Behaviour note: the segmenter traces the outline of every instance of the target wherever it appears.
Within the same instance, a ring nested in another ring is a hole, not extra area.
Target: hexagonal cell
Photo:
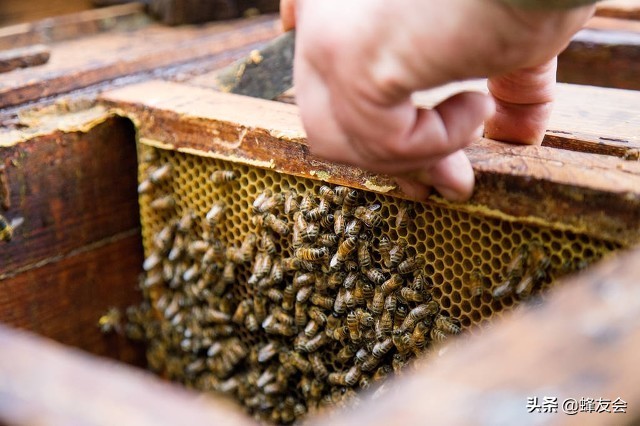
[[[360,375],[373,381],[380,368],[392,367],[395,353],[409,353],[397,337],[384,357],[371,358],[373,349],[392,336],[381,322],[383,309],[374,308],[373,295],[384,286],[393,286],[393,276],[402,277],[402,283],[390,293],[397,298],[391,321],[401,325],[408,314],[432,297],[444,314],[458,320],[463,328],[478,334],[481,325],[520,302],[517,287],[522,277],[537,271],[530,294],[536,295],[553,285],[554,279],[586,266],[608,252],[618,248],[615,244],[557,229],[491,218],[454,209],[406,201],[359,190],[354,206],[341,201],[350,196],[350,190],[328,185],[332,192],[320,193],[322,182],[280,174],[276,172],[195,155],[140,146],[140,158],[153,157],[154,161],[140,161],[139,178],[142,183],[157,165],[172,164],[171,176],[165,181],[154,183],[149,194],[140,194],[140,210],[145,254],[172,257],[165,271],[150,269],[148,277],[163,275],[162,282],[143,289],[144,297],[156,306],[147,319],[150,361],[161,347],[171,354],[163,364],[173,378],[207,390],[226,389],[232,378],[240,383],[230,393],[243,401],[262,420],[271,421],[293,402],[311,408],[321,406],[322,397],[340,404],[345,389],[361,387],[345,375],[353,368],[361,368]],[[190,232],[174,232],[171,249],[180,244],[192,247],[158,253],[154,241],[168,224],[175,228],[179,219],[189,210],[197,214]],[[338,243],[318,242],[318,235],[335,233],[333,224],[320,225],[320,218],[338,212],[354,223],[354,240],[345,234],[336,236]],[[225,205],[225,214],[212,230],[204,216],[218,201]],[[151,202],[163,194],[172,194],[176,208],[152,209]],[[285,214],[284,197],[293,190],[302,213]],[[310,361],[321,362],[331,374],[332,385],[318,379]],[[273,205],[256,214],[252,204],[266,193],[276,197]],[[256,377],[262,377],[272,392],[267,399],[255,384]],[[405,248],[393,257],[385,250],[383,240]],[[480,294],[472,291],[470,275],[481,274]],[[291,263],[279,276],[272,266],[284,259]],[[222,183],[213,183],[211,174],[222,171],[229,172]],[[515,269],[507,271],[517,253],[525,253]],[[185,366],[199,362],[206,366],[194,374]],[[508,281],[503,297],[494,297],[493,291]],[[319,399],[310,395],[311,383],[321,388]],[[423,268],[412,265],[414,255],[427,261]],[[263,398],[263,409],[258,409],[250,397]],[[423,325],[428,331],[435,321],[432,314]],[[434,345],[427,333],[424,337],[427,350]],[[269,343],[273,344],[274,357],[269,359]],[[310,325],[312,314],[322,324]],[[407,211],[409,220],[397,219]],[[347,280],[348,273],[354,274],[356,281]],[[302,207],[304,197],[312,202]],[[379,212],[369,207],[380,204]],[[235,270],[226,270],[230,261]]]

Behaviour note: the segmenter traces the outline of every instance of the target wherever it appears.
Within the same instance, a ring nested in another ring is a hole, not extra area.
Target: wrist
[[[513,6],[525,9],[549,10],[560,9],[569,9],[596,3],[599,0],[499,0],[512,6]]]

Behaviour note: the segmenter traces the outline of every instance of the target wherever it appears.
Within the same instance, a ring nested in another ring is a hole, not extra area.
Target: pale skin
[[[358,166],[372,171],[394,175],[405,192],[418,199],[426,198],[432,186],[449,201],[464,201],[471,196],[474,184],[473,170],[462,149],[481,136],[514,143],[541,144],[554,97],[556,58],[593,12],[593,5],[571,9],[539,11],[520,9],[497,0],[281,0],[281,13],[284,29],[297,29],[294,74],[297,100],[312,152],[329,160]],[[417,108],[411,101],[411,93],[454,81],[487,76],[490,94],[464,93],[453,96],[430,110]]]

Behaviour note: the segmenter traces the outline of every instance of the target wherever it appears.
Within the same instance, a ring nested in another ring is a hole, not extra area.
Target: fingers
[[[556,66],[556,58],[546,63],[536,67],[518,70],[498,77],[490,78],[488,82],[489,89],[496,102],[496,114],[485,123],[485,137],[510,142],[529,144],[538,144],[542,142],[551,112],[554,95]]]
[[[288,31],[294,29],[296,25],[295,6],[295,0],[280,0],[280,13],[282,26],[284,31]]]

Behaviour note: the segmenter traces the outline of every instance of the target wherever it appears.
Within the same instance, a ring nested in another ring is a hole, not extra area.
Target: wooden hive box
[[[402,197],[387,179],[327,163],[308,154],[294,106],[221,95],[206,87],[211,77],[207,74],[277,33],[273,18],[171,30],[147,23],[135,7],[88,13],[55,27],[25,31],[15,27],[0,35],[0,46],[45,42],[51,45],[51,62],[40,67],[14,71],[0,78],[1,162],[0,197],[6,219],[25,218],[9,243],[0,243],[0,321],[83,350],[136,365],[144,365],[143,349],[122,337],[99,334],[96,321],[110,306],[124,307],[140,300],[136,287],[143,259],[137,184],[136,141],[188,155],[201,154],[246,165]],[[466,338],[433,363],[403,379],[401,389],[439,396],[420,400],[420,409],[438,423],[465,423],[480,416],[491,424],[501,412],[506,422],[526,418],[527,397],[623,399],[629,403],[627,417],[581,414],[556,420],[618,424],[638,415],[635,358],[639,298],[636,274],[640,185],[640,166],[638,162],[640,95],[633,91],[564,86],[543,147],[514,147],[484,140],[468,149],[479,186],[469,204],[453,206],[435,196],[428,206],[530,223],[563,222],[566,232],[577,232],[606,242],[606,248],[628,248],[553,290],[544,305],[506,316],[480,336]],[[109,424],[120,421],[141,424],[251,422],[225,401],[206,400],[150,377],[43,339],[3,328],[0,367],[0,419],[10,424],[48,423]],[[376,410],[354,412],[348,420],[385,422],[405,396],[402,392],[379,403]],[[638,64],[630,59],[620,72],[591,72],[595,83],[616,75],[616,85],[633,89],[638,80],[623,75]],[[621,62],[638,54],[637,34],[628,33],[614,57]],[[124,32],[108,28],[116,21],[137,28]],[[435,93],[419,99],[426,106],[442,95]],[[579,34],[574,49],[585,35],[604,38],[604,32]]]

